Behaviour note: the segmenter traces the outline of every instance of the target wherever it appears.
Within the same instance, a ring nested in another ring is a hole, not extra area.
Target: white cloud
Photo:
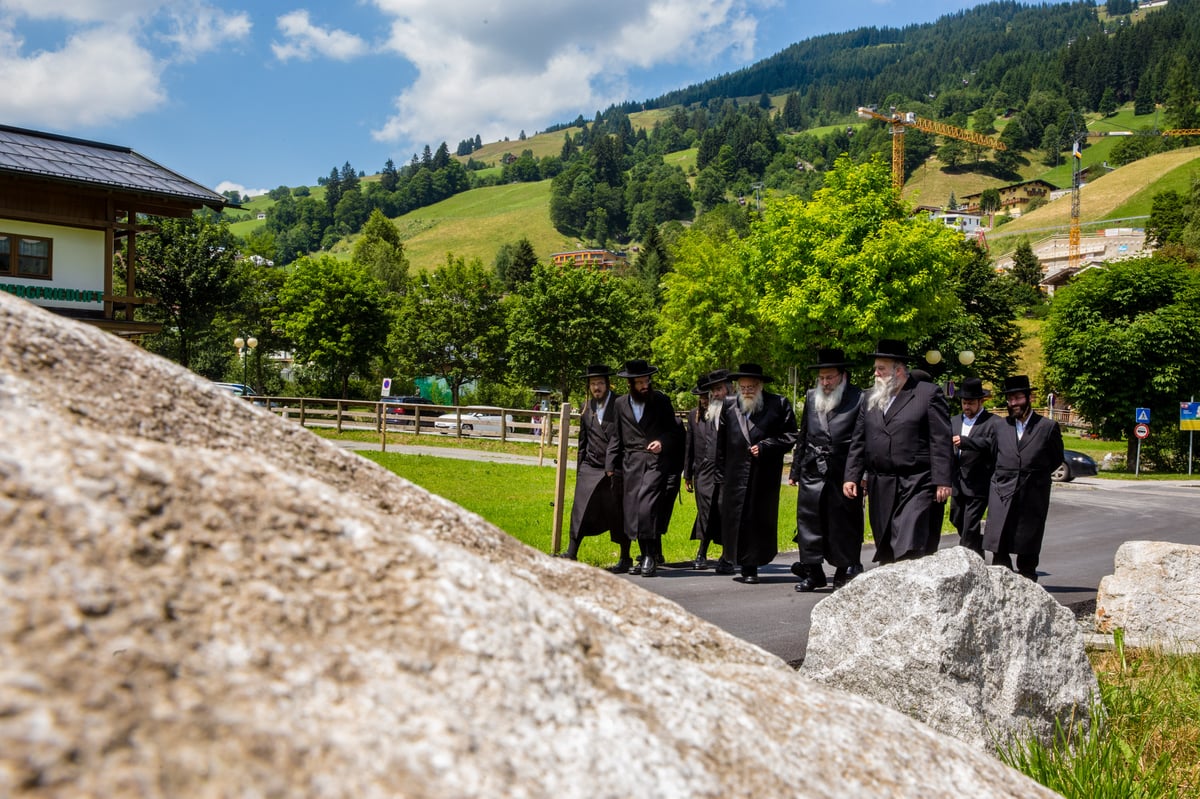
[[[67,20],[75,22],[112,22],[119,20],[137,19],[155,13],[163,4],[154,0],[130,0],[126,3],[121,0],[0,0],[0,10],[9,11],[15,14],[33,19],[46,20]]]
[[[215,189],[218,193],[222,193],[233,190],[244,196],[248,194],[251,198],[267,194],[269,189],[249,189],[240,184],[229,181],[223,181],[217,185]]]
[[[227,41],[245,40],[250,34],[252,25],[246,13],[227,14],[210,6],[189,6],[169,12],[172,31],[159,37],[178,48],[179,58],[183,60],[191,60],[204,53],[216,50]]]
[[[276,24],[284,37],[284,43],[271,43],[272,51],[281,62],[293,59],[308,60],[318,55],[337,60],[345,61],[367,53],[368,47],[364,40],[357,36],[341,30],[331,30],[312,25],[307,11],[298,10],[279,17]]]
[[[499,4],[485,0],[373,0],[380,11],[394,18],[386,47],[414,64],[420,76],[395,99],[395,111],[373,135],[377,140],[393,142],[453,140],[478,133],[486,139],[501,138],[518,130],[576,115],[578,109],[595,109],[628,99],[628,72],[670,63],[706,62],[731,51],[741,58],[751,57],[757,26],[750,7],[770,4],[773,0],[587,0],[510,0]]]
[[[0,84],[6,88],[0,95],[0,118],[15,124],[46,125],[63,128],[107,123],[134,116],[165,101],[165,92],[160,82],[161,64],[139,45],[130,31],[121,26],[99,26],[71,36],[59,50],[37,52],[28,56],[22,55],[23,41],[11,28],[0,29]]]

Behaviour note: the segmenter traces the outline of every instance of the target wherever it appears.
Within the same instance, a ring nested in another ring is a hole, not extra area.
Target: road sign
[[[381,396],[385,397],[390,396],[390,392],[392,380],[388,377],[384,377],[382,381],[381,390]]]
[[[1136,424],[1134,429],[1135,435],[1138,439],[1146,439],[1149,435],[1150,431],[1149,424]]]
[[[1180,402],[1180,430],[1200,430],[1200,402]]]
[[[1151,420],[1150,417],[1150,409],[1146,408],[1137,408],[1135,412],[1135,422],[1142,424],[1149,424]]]

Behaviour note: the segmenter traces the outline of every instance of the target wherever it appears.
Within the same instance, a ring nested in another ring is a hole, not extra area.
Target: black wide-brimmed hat
[[[927,371],[923,369],[912,369],[909,373],[912,378],[918,382],[932,383],[933,381],[931,374]]]
[[[731,378],[729,370],[722,368],[708,373],[700,387],[706,390],[722,383],[727,383]]]
[[[691,389],[691,393],[694,395],[699,395],[706,394],[706,383],[711,373],[703,373],[698,376],[696,386]]]
[[[899,361],[908,362],[915,359],[909,355],[907,342],[889,339],[882,339],[878,342],[877,351],[869,354],[870,357],[877,358],[885,358]]]
[[[588,366],[585,373],[583,374],[583,378],[588,379],[595,377],[609,377],[614,374],[613,370],[607,365],[601,364],[593,364]]]
[[[768,383],[772,382],[772,378],[764,374],[762,366],[755,363],[744,363],[739,365],[738,370],[729,374],[728,378],[732,380],[745,377],[757,379],[764,383]]]
[[[658,369],[650,365],[647,361],[640,359],[636,359],[627,361],[623,370],[617,373],[617,377],[628,378],[634,378],[648,376],[656,373]]]
[[[811,369],[832,368],[844,368],[853,365],[846,360],[843,349],[825,349],[823,348],[818,350],[817,359],[817,363],[809,364],[807,368]]]
[[[1016,376],[1006,377],[1003,382],[1002,393],[1006,394],[1015,393],[1024,393],[1032,391],[1029,379],[1027,375],[1018,375]]]
[[[981,400],[992,396],[992,392],[984,388],[980,378],[972,377],[968,377],[963,380],[962,386],[957,392],[957,397],[961,400]]]

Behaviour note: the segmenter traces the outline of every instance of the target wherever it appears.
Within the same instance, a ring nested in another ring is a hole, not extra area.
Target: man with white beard
[[[843,475],[863,392],[850,383],[847,369],[849,365],[842,349],[819,349],[816,363],[807,368],[818,370],[816,386],[807,392],[788,484],[799,487],[796,517],[799,558],[791,570],[801,579],[794,590],[807,593],[826,586],[828,582],[822,563],[826,560],[835,567],[833,585],[835,589],[862,572],[861,555],[864,529],[862,496],[847,497],[843,492]]]
[[[786,398],[763,390],[764,385],[770,381],[759,364],[746,363],[728,377],[737,381],[737,398],[724,401],[720,423],[717,461],[722,480],[720,495],[721,526],[724,548],[723,559],[731,560],[740,567],[742,581],[747,584],[759,584],[758,568],[772,562],[778,551],[778,507],[783,475],[783,457],[794,446],[797,428],[794,413]]]
[[[843,493],[848,498],[857,498],[865,487],[869,497],[869,517],[876,544],[875,562],[885,563],[920,557],[927,553],[930,519],[935,503],[944,503],[951,495],[953,452],[949,408],[942,391],[933,383],[916,381],[908,372],[908,344],[894,340],[881,340],[875,353],[875,385],[865,398],[858,414],[844,474]]]

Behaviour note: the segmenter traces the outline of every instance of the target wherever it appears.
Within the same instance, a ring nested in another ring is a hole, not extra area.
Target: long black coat
[[[1059,424],[1032,411],[1022,437],[1017,440],[1015,419],[1011,417],[1000,420],[993,439],[996,465],[989,488],[989,514],[984,537],[984,546],[987,551],[1020,555],[1036,555],[1040,553],[1049,505],[1053,471],[1063,463],[1063,443]],[[963,442],[972,449],[988,444],[982,438],[977,443],[973,434]]]
[[[942,391],[932,383],[918,382],[910,376],[885,415],[881,409],[870,410],[865,399],[860,408],[844,476],[844,481],[858,483],[865,477],[867,482],[869,516],[877,547],[875,561],[888,562],[912,553],[925,553],[930,535],[930,515],[934,510],[935,486],[952,486],[953,455],[949,409]]]
[[[950,518],[962,538],[962,543],[976,549],[982,546],[980,534],[982,520],[986,510],[988,493],[995,466],[994,437],[998,425],[1002,424],[999,418],[985,409],[980,411],[967,438],[988,444],[987,449],[959,448],[956,452],[955,469],[953,473],[952,494],[950,509]],[[952,435],[961,436],[963,425],[963,413],[951,418]]]
[[[628,393],[614,402],[618,434],[609,441],[608,460],[615,470],[622,473],[624,533],[631,539],[655,539],[662,529],[658,520],[664,509],[664,498],[672,466],[682,458],[675,450],[683,445],[671,400],[661,393],[653,390],[646,403],[641,422],[636,420]],[[662,450],[656,454],[645,449],[654,440],[662,442]]]
[[[736,398],[727,398],[724,402],[718,439],[718,467],[721,472],[720,508],[724,551],[745,567],[758,567],[770,563],[778,553],[778,506],[783,477],[784,456],[795,444],[797,432],[796,420],[790,404],[783,396],[764,392],[762,410],[746,419]],[[755,457],[750,454],[750,446],[759,445],[759,455]]]
[[[618,474],[608,474],[614,470],[608,459],[608,446],[611,439],[616,436],[616,419],[615,406],[617,395],[609,393],[602,421],[598,418],[595,400],[588,400],[581,415],[578,437],[576,482],[570,524],[570,538],[576,540],[583,537],[610,531],[610,538],[618,543],[628,540],[624,534],[624,522],[622,514],[621,479]]]
[[[808,390],[800,425],[789,478],[798,485],[796,541],[799,545],[801,563],[820,564],[824,558],[837,567],[844,568],[859,563],[864,531],[862,495],[850,500],[843,493],[843,479],[849,450],[863,395],[862,390],[847,383],[841,402],[829,415],[827,424],[822,424],[814,399],[818,388]]]
[[[719,505],[718,495],[720,476],[717,467],[717,444],[720,416],[714,421],[706,421],[696,408],[689,413],[688,419],[683,476],[686,481],[692,483],[697,507],[697,515],[691,534],[692,540],[707,540],[721,544]]]

